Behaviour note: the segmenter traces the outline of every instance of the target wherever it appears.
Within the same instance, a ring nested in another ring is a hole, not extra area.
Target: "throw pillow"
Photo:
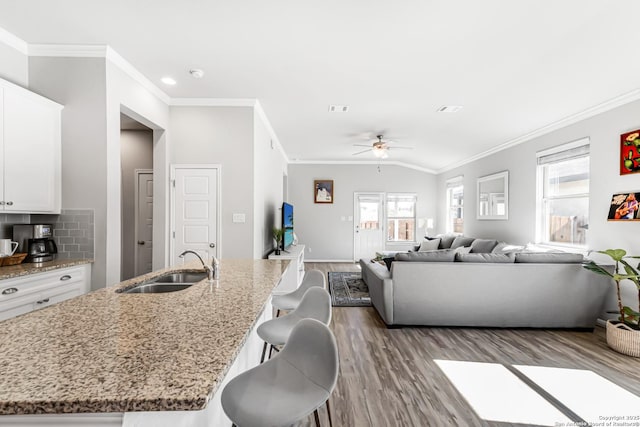
[[[475,239],[471,237],[460,236],[456,236],[451,245],[451,249],[455,249],[461,246],[468,247],[466,246],[471,246],[471,245]]]
[[[524,250],[524,246],[515,245],[504,242],[499,242],[491,252],[494,253],[511,253],[520,252]]]
[[[515,262],[518,263],[582,263],[584,258],[582,254],[559,252],[523,252],[521,253],[516,253],[516,257]]]
[[[454,262],[456,251],[448,249],[450,250],[439,250],[420,252],[398,253],[395,258],[395,261],[414,262]]]
[[[393,260],[394,262],[394,257],[385,257],[384,259],[383,257],[383,262],[384,262],[388,270],[390,271]]]
[[[453,234],[443,234],[438,236],[440,239],[440,244],[439,249],[448,249],[452,247],[453,242],[457,236]]]
[[[440,244],[440,238],[435,238],[437,239],[425,240],[423,241],[420,246],[418,250],[420,252],[435,250],[437,250]]]
[[[459,254],[456,255],[456,261],[462,262],[483,263],[515,263],[515,254],[511,253],[507,254],[479,253]]]
[[[497,240],[483,239],[475,239],[471,245],[471,253],[491,253],[492,251],[498,244]]]
[[[471,251],[471,246],[467,247],[464,247],[462,246],[455,249],[456,254],[469,254]]]

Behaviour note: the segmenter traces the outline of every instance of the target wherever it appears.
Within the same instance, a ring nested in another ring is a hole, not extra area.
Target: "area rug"
[[[367,285],[362,280],[360,272],[328,272],[328,279],[330,292],[333,306],[340,307],[362,307],[371,306],[371,301]]]

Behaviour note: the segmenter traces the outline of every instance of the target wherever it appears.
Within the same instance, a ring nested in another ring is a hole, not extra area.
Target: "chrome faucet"
[[[218,270],[219,263],[215,256],[212,256],[212,265],[207,265],[199,254],[194,251],[190,250],[186,250],[178,256],[182,259],[188,252],[194,255],[201,261],[203,268],[207,273],[208,281],[217,280],[219,275]]]

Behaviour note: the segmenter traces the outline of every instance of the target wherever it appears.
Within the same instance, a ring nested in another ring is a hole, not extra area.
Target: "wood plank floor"
[[[508,426],[513,424],[481,420],[435,363],[434,359],[454,360],[583,369],[592,371],[640,397],[640,360],[621,355],[607,348],[603,328],[598,328],[593,332],[456,328],[410,327],[398,329],[387,329],[374,308],[337,308],[333,310],[332,329],[336,336],[340,353],[340,377],[331,398],[333,426]],[[305,263],[306,269],[318,269],[324,272],[333,271],[359,271],[359,267],[352,263]],[[313,415],[295,427],[315,426]],[[320,413],[321,424],[328,427],[324,406]]]

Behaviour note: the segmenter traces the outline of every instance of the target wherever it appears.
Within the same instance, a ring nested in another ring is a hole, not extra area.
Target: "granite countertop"
[[[155,272],[30,313],[0,322],[0,414],[24,414],[174,410],[198,410],[204,408],[230,366],[269,296],[289,264],[287,260],[226,260],[221,260],[220,279],[211,283],[204,280],[187,289],[176,292],[155,294],[124,294],[115,292],[175,268]],[[182,268],[196,268],[201,264],[196,259]]]
[[[0,267],[0,280],[8,279],[39,273],[45,272],[62,268],[72,267],[78,265],[92,263],[93,259],[56,259],[56,260],[40,263],[26,263],[10,266],[4,266]]]

